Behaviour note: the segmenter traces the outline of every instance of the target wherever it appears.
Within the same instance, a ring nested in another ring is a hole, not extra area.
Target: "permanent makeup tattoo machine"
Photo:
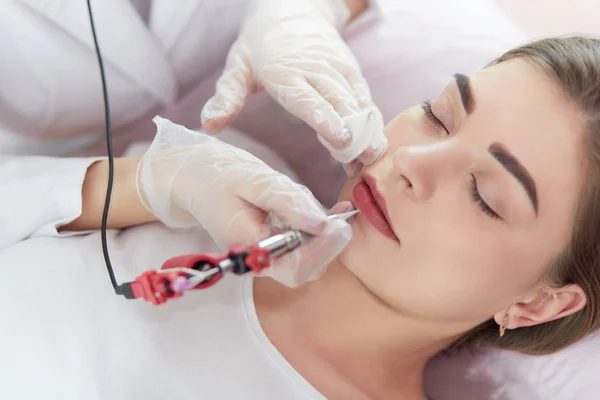
[[[310,239],[310,235],[297,230],[287,230],[264,239],[253,246],[243,246],[232,249],[225,255],[205,253],[186,255],[171,258],[165,262],[160,270],[150,270],[140,275],[132,282],[124,283],[116,287],[117,294],[121,294],[129,299],[141,298],[155,305],[161,304],[171,299],[181,297],[187,290],[203,289],[211,286],[218,282],[225,273],[240,275],[250,272],[259,273],[266,268],[270,267],[272,261],[293,251]],[[329,219],[347,219],[358,211],[352,211],[346,213],[329,215]]]

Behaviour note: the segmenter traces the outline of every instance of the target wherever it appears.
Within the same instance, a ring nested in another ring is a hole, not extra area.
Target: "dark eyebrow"
[[[454,77],[460,93],[462,104],[468,116],[472,112],[475,107],[475,103],[471,88],[470,80],[468,76],[459,73],[455,73]]]
[[[536,186],[534,181],[529,173],[520,163],[515,156],[499,143],[495,143],[490,146],[488,150],[491,155],[510,173],[519,181],[524,188],[534,208],[537,217],[538,212],[538,203]]]

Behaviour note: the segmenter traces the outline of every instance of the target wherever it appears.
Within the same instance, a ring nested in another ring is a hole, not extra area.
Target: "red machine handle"
[[[205,265],[208,268],[214,268],[222,261],[229,257],[216,254],[206,253],[202,253],[200,254],[194,254],[178,256],[169,259],[162,265],[161,269],[170,269],[180,267],[191,269],[202,270]],[[219,281],[222,277],[222,273],[217,273],[211,277],[206,281],[197,285],[192,289],[203,289],[213,285]]]
[[[225,256],[207,253],[184,255],[168,259],[162,266],[160,271],[150,270],[137,277],[135,281],[123,285],[128,298],[141,298],[155,305],[162,304],[171,299],[181,297],[183,293],[175,289],[174,284],[178,279],[189,279],[189,273],[175,269],[178,268],[192,269],[200,271],[217,267],[223,260],[230,259],[234,262],[233,273],[242,274],[251,271],[257,273],[270,266],[270,255],[268,250],[256,246],[233,249]],[[193,287],[193,289],[202,289],[212,286],[222,278],[223,274],[220,270],[203,282]]]

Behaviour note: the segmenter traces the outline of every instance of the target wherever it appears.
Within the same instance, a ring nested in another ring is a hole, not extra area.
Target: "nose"
[[[393,173],[399,176],[406,185],[406,189],[412,198],[416,200],[425,200],[431,197],[442,183],[459,177],[468,170],[470,159],[468,152],[450,140],[446,140],[430,144],[409,146],[401,146],[393,152]]]

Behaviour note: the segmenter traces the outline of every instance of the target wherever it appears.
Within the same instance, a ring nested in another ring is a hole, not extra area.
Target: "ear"
[[[579,311],[586,305],[587,299],[582,289],[577,285],[568,285],[558,288],[545,287],[540,291],[523,301],[512,306],[508,310],[495,314],[494,319],[500,326],[506,315],[508,315],[507,329],[515,329],[521,327],[527,327],[562,318]]]

